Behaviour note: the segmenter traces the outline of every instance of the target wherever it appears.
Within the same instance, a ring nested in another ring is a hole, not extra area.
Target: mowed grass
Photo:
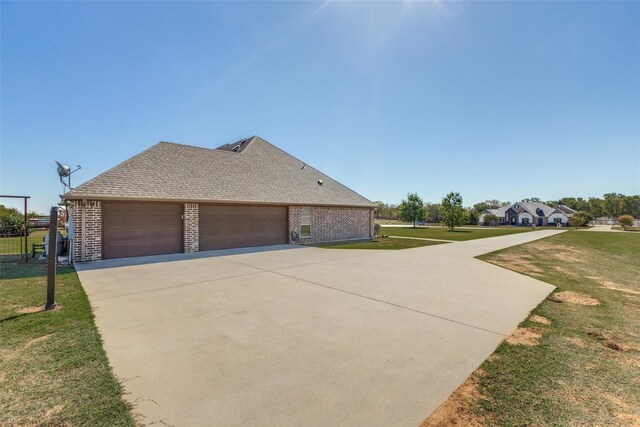
[[[556,236],[481,256],[483,260],[519,272],[555,285],[557,290],[538,306],[507,341],[502,343],[467,382],[466,399],[460,389],[438,411],[439,415],[452,414],[446,423],[430,423],[428,419],[425,425],[445,425],[458,414],[460,425],[476,422],[485,425],[531,425],[542,426],[595,425],[640,426],[640,270],[640,235],[570,231]],[[468,392],[469,384],[475,384],[473,393]]]
[[[123,400],[121,386],[112,373],[86,296],[73,268],[59,268],[57,277],[56,300],[61,307],[51,311],[41,311],[46,298],[46,265],[41,263],[21,263],[1,262],[0,270],[0,425],[76,425],[127,426],[135,424],[130,405]]]
[[[24,237],[0,237],[0,255],[13,254],[25,254],[24,241]],[[47,234],[48,230],[33,230],[27,238],[27,252],[31,257],[32,247],[33,244],[42,244],[44,236]]]
[[[406,227],[386,227],[382,226],[381,235],[409,237],[441,239],[445,240],[462,241],[513,234],[534,231],[535,229],[528,227],[524,227],[502,228],[498,229],[492,228],[457,228],[451,232],[449,228],[439,227],[418,228]],[[545,228],[537,228],[540,230]]]
[[[412,239],[396,238],[376,238],[372,240],[364,242],[344,243],[330,244],[332,243],[314,245],[318,247],[334,249],[371,249],[396,250],[412,248],[435,245],[445,243],[445,242]]]

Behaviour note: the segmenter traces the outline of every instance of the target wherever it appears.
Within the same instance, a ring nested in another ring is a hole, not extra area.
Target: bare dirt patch
[[[479,378],[485,374],[482,370],[478,369],[461,385],[450,395],[448,399],[444,402],[422,423],[420,427],[446,427],[450,426],[479,427],[486,425],[482,418],[472,412],[471,407],[483,396],[478,392]]]
[[[521,273],[536,274],[542,274],[544,271],[540,268],[534,264],[523,257],[523,256],[505,253],[501,253],[494,258],[491,262],[501,266]]]
[[[42,306],[24,307],[17,310],[16,311],[17,313],[22,314],[29,314],[36,313],[42,311],[44,311],[44,306],[40,305]]]
[[[542,333],[538,329],[532,328],[517,328],[512,334],[505,338],[506,342],[511,345],[519,345],[534,346],[538,344],[540,338],[542,337]]]
[[[601,304],[598,300],[592,297],[585,294],[580,293],[571,291],[563,291],[552,294],[552,295],[549,299],[557,301],[581,305],[587,305],[592,306]]]
[[[636,413],[618,413],[615,418],[624,426],[635,427],[640,426],[640,414]]]
[[[615,417],[620,423],[620,425],[631,426],[636,426],[640,425],[640,414],[634,412],[634,408],[619,397],[610,393],[603,393],[604,398],[611,403],[616,407],[616,413]]]
[[[591,331],[586,334],[601,342],[604,346],[610,349],[618,351],[640,351],[640,345],[632,344],[625,342],[616,335],[612,333],[606,332]]]
[[[582,348],[586,347],[586,343],[581,339],[577,337],[566,337],[565,340],[571,344]]]
[[[564,261],[573,262],[583,262],[585,261],[583,252],[574,248],[570,246],[558,244],[547,242],[541,241],[543,242],[537,242],[531,245],[531,248],[549,253],[551,257]]]
[[[47,420],[51,418],[54,415],[61,413],[64,407],[63,405],[55,405],[55,406],[47,410],[44,415],[44,419]]]
[[[551,324],[551,321],[548,319],[542,316],[536,315],[531,315],[529,319],[530,320],[536,323],[547,325]]]
[[[625,287],[619,284],[605,280],[600,282],[601,286],[605,288],[622,292],[636,295],[640,295],[640,291],[636,291]]]
[[[40,306],[24,307],[15,311],[19,314],[31,314],[38,313],[44,311],[45,311],[44,306],[45,305]],[[63,307],[60,305],[56,305],[53,309],[47,310],[50,311],[57,311],[61,309]]]
[[[530,247],[537,250],[545,251],[551,251],[555,253],[560,252],[572,254],[577,255],[582,253],[581,251],[573,247],[567,245],[550,242],[546,240],[542,240],[532,243]]]
[[[54,333],[50,333],[35,338],[28,341],[24,344],[24,348],[28,348],[39,342],[49,339],[53,334]]]
[[[585,276],[585,278],[596,281],[600,286],[605,288],[622,292],[636,295],[640,295],[640,291],[633,290],[626,287],[620,284],[610,281],[606,280],[599,276]]]

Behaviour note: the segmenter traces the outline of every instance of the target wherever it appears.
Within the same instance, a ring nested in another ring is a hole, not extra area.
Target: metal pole
[[[24,239],[25,245],[24,250],[25,258],[25,262],[28,262],[28,226],[27,224],[28,218],[27,208],[28,210],[27,200],[28,200],[25,196],[24,201]]]
[[[49,238],[47,251],[48,259],[47,291],[47,301],[45,306],[45,310],[49,310],[56,307],[55,296],[56,267],[57,259],[57,227],[58,207],[51,207],[50,218]]]

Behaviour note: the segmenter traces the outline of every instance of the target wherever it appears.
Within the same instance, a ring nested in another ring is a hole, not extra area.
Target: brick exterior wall
[[[302,239],[302,243],[310,243],[345,240],[356,239],[364,239],[372,237],[374,232],[373,210],[369,208],[316,207],[311,207],[311,236]],[[302,207],[296,206],[289,207],[289,233],[296,229],[300,234],[300,222]],[[291,240],[291,234],[289,237],[290,243],[294,243]]]
[[[84,228],[86,236],[82,235],[83,228],[82,223],[82,209],[83,201],[69,201],[70,213],[73,217],[74,236],[73,253],[73,258],[74,262],[83,262],[82,253],[84,244],[84,261],[93,261],[102,259],[102,218],[101,201],[87,201],[84,208],[85,212],[84,217],[86,222]]]
[[[310,207],[311,213],[311,237],[302,239],[302,243],[309,243],[369,238],[373,236],[374,230],[373,210],[368,208],[316,207]],[[87,201],[85,207],[85,236],[82,235],[82,201],[69,201],[69,212],[73,217],[74,231],[73,262],[94,261],[102,259],[102,210],[100,201]],[[195,203],[185,203],[184,208],[184,253],[199,252],[199,205]],[[302,207],[293,206],[289,208],[289,239],[292,244],[290,232],[293,230],[300,232],[300,223]],[[84,244],[84,261],[81,257]]]
[[[199,205],[196,203],[185,203],[184,205],[183,224],[184,252],[188,253],[199,252]]]

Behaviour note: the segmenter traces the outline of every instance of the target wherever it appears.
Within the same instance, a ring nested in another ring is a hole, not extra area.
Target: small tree
[[[13,208],[8,208],[3,205],[0,205],[0,234],[16,234],[21,233],[24,225],[24,220],[23,216],[17,209]]]
[[[413,222],[413,227],[416,228],[416,221],[424,220],[425,216],[425,212],[424,205],[422,200],[417,193],[409,193],[406,200],[402,200],[402,201],[398,207],[398,213],[400,218],[405,221],[409,222]]]
[[[381,229],[381,225],[379,223],[375,223],[374,226],[374,236],[379,236],[380,234]]]
[[[444,224],[449,227],[452,232],[454,227],[462,225],[466,217],[464,209],[462,206],[462,198],[459,192],[451,192],[442,199],[441,208],[442,219]]]
[[[440,205],[438,204],[427,203],[425,206],[426,216],[426,220],[433,223],[442,221],[441,220],[440,213]]]
[[[479,216],[475,210],[472,209],[468,211],[468,217],[467,215],[468,223],[472,225],[477,225],[478,223]]]
[[[576,212],[571,219],[571,224],[576,227],[582,227],[586,226],[591,219],[592,219],[590,215],[586,212]]]
[[[618,218],[618,223],[625,229],[632,226],[633,225],[634,219],[631,215],[623,215]]]
[[[485,214],[483,217],[483,224],[486,225],[496,225],[500,219],[494,214],[488,213],[490,214]]]

